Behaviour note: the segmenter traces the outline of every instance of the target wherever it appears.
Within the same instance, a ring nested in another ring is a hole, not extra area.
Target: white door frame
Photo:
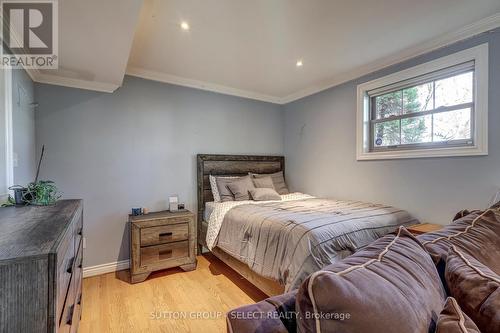
[[[13,151],[13,135],[12,104],[12,69],[8,68],[4,68],[2,72],[3,72],[5,102],[4,106],[5,110],[5,145],[6,167],[6,181],[7,189],[14,184],[14,174]],[[6,194],[9,193],[8,189]]]

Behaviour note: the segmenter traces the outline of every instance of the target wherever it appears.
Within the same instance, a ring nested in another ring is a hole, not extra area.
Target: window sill
[[[462,147],[423,149],[417,149],[405,151],[406,150],[400,150],[377,152],[357,152],[357,161],[370,160],[378,160],[401,159],[426,158],[443,157],[477,156],[481,156],[488,155],[488,151],[486,147],[470,146],[472,147]]]

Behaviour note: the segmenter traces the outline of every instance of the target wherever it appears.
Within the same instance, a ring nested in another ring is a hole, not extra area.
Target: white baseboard
[[[129,268],[129,260],[122,260],[124,261],[120,261],[103,264],[89,267],[85,267],[83,270],[83,276],[84,278],[93,276],[100,275],[117,271],[124,270]]]

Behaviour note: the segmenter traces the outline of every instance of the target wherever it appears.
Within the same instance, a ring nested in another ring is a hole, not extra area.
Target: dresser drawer
[[[78,251],[75,262],[73,270],[73,273],[75,281],[75,285],[78,289],[80,287],[83,274],[83,242],[80,242],[79,246],[77,250]]]
[[[189,256],[189,248],[188,241],[182,241],[154,246],[144,247],[140,249],[140,258],[141,266],[149,265],[158,263],[164,261],[181,258]]]
[[[71,328],[70,331],[70,333],[74,333],[78,332],[79,324],[81,316],[81,305],[77,303],[74,310]]]
[[[56,281],[57,286],[56,301],[56,317],[58,321],[61,316],[63,309],[64,302],[68,293],[68,290],[75,264],[75,256],[74,239],[72,229],[70,229],[65,238],[61,244],[60,251],[58,254],[58,261]]]
[[[80,212],[76,220],[74,227],[74,244],[76,250],[80,244],[81,241],[83,236],[83,217],[82,212]]]
[[[77,279],[75,275],[73,275],[68,290],[64,304],[64,306],[59,322],[59,328],[58,333],[64,332],[62,333],[70,332],[76,308],[76,301],[77,297],[76,292],[76,286],[81,280]]]
[[[75,282],[76,289],[75,294],[76,298],[75,299],[75,303],[72,316],[70,332],[73,333],[78,331],[78,328],[81,316],[82,302],[82,287],[81,274],[80,277],[76,283]]]
[[[141,228],[141,246],[160,245],[168,242],[172,242],[186,240],[188,239],[189,231],[189,226],[186,222],[181,224],[165,225],[155,227]]]

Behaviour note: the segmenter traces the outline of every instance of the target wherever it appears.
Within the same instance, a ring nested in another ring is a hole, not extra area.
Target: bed
[[[198,241],[199,251],[206,247],[216,256],[269,296],[275,295],[297,288],[308,275],[326,265],[342,259],[346,257],[380,237],[395,230],[401,225],[411,225],[420,223],[405,211],[393,207],[356,201],[332,200],[323,199],[300,193],[283,194],[280,201],[263,201],[259,202],[247,201],[214,203],[209,176],[244,176],[249,173],[270,174],[285,170],[284,156],[212,155],[203,154],[197,156],[198,186]]]

